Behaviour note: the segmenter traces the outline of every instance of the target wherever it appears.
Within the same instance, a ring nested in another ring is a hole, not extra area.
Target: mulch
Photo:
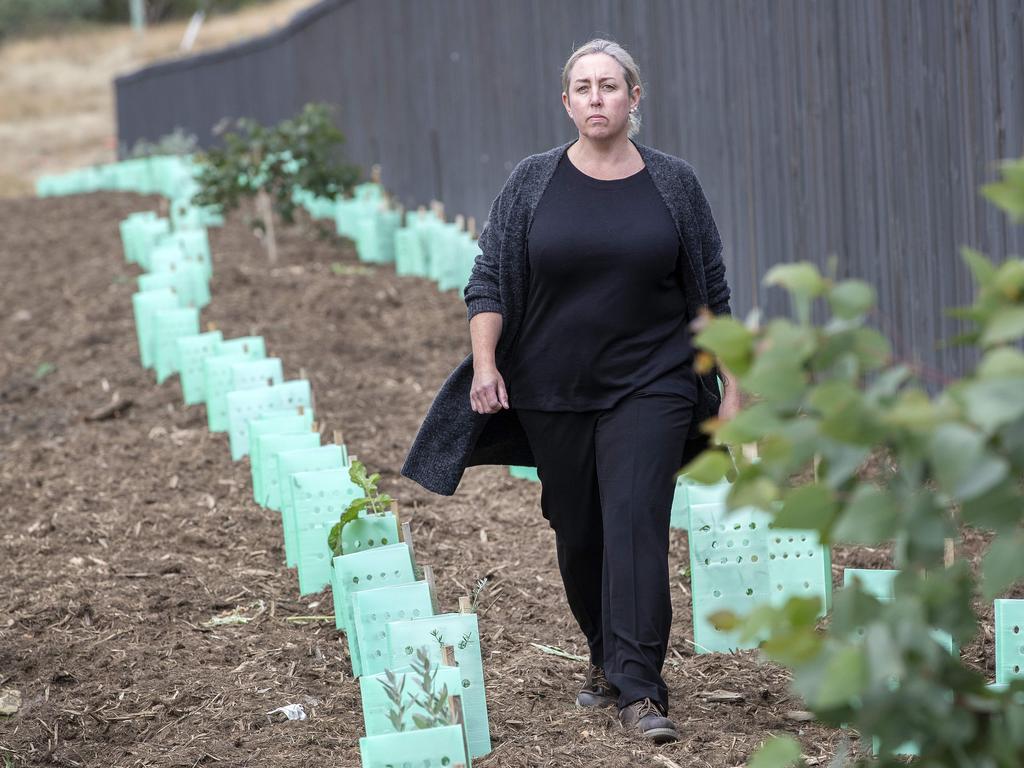
[[[289,617],[331,613],[330,592],[299,600],[295,572],[285,569],[279,517],[252,503],[247,460],[231,463],[226,436],[209,434],[202,407],[184,407],[176,378],[159,387],[138,362],[130,299],[138,269],[123,262],[117,223],[130,212],[161,206],[159,198],[95,193],[71,198],[0,200],[0,571],[7,586],[0,595],[0,688],[16,688],[23,698],[17,715],[0,720],[0,757],[15,766],[359,765],[358,738],[363,733],[358,682],[352,678],[346,647],[330,622],[289,622]],[[236,219],[210,233],[214,256],[213,302],[202,316],[229,336],[261,333],[292,379],[304,368],[314,387],[318,418],[326,432],[342,428],[351,451],[382,476],[381,489],[397,497],[413,528],[419,561],[434,566],[442,610],[457,610],[457,599],[487,577],[478,608],[494,752],[474,763],[482,768],[540,766],[740,766],[769,734],[793,733],[815,764],[825,764],[844,736],[793,715],[803,707],[787,690],[785,671],[748,653],[695,655],[692,643],[686,534],[672,532],[674,626],[665,673],[682,742],[654,748],[623,733],[611,712],[580,711],[573,703],[586,666],[534,649],[533,642],[585,655],[587,646],[567,607],[554,556],[553,533],[539,513],[539,485],[511,478],[503,467],[472,468],[454,498],[436,496],[397,475],[407,448],[441,381],[470,349],[464,304],[457,292],[439,293],[428,280],[396,277],[391,267],[359,268],[349,243],[315,238],[307,223],[281,233],[281,262],[272,268],[252,234]],[[836,548],[832,568],[889,566],[887,550]],[[309,719],[289,722],[267,712],[292,702],[304,705]],[[968,659],[991,670],[991,641],[966,649]],[[251,621],[212,627],[203,623],[234,610]],[[975,560],[985,542],[977,535],[965,541],[963,553]]]

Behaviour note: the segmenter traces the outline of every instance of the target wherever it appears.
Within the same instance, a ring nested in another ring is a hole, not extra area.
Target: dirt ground
[[[124,264],[116,225],[128,212],[157,207],[159,200],[120,193],[0,202],[0,332],[0,574],[8,586],[0,596],[0,686],[21,691],[21,710],[0,723],[0,754],[8,766],[254,766],[359,765],[357,739],[363,732],[358,685],[332,622],[291,622],[288,617],[331,613],[330,593],[299,600],[294,572],[285,569],[279,517],[252,502],[247,460],[231,462],[226,437],[208,433],[203,407],[184,407],[176,378],[159,387],[138,362],[130,300],[137,268]],[[686,534],[672,532],[674,626],[665,673],[682,742],[655,749],[623,734],[610,713],[578,710],[573,704],[585,664],[541,653],[530,642],[586,654],[586,645],[567,608],[555,561],[553,534],[539,513],[539,487],[493,467],[471,469],[454,498],[434,496],[397,474],[407,449],[438,385],[469,349],[464,304],[456,293],[440,294],[429,281],[396,277],[391,267],[333,272],[332,262],[355,263],[353,250],[289,230],[281,235],[281,265],[270,270],[256,241],[238,222],[211,232],[215,264],[212,304],[202,315],[229,336],[261,333],[291,378],[304,368],[314,384],[318,418],[328,431],[343,428],[351,451],[383,475],[382,488],[400,499],[414,532],[419,558],[436,570],[441,610],[452,610],[478,579],[490,576],[479,609],[493,752],[475,763],[482,768],[540,766],[740,766],[769,734],[794,733],[815,765],[823,765],[842,735],[786,716],[802,706],[787,693],[784,673],[747,655],[694,655],[692,643]],[[884,551],[839,549],[832,568],[888,566]],[[303,703],[310,719],[283,723],[266,713],[287,703]],[[203,622],[236,608],[255,618],[249,624],[206,628]],[[85,420],[116,396],[132,405],[116,420]],[[966,655],[990,669],[992,647],[977,643]],[[709,701],[707,694],[723,690],[740,695],[728,703]],[[974,538],[964,548],[973,558],[981,544]]]

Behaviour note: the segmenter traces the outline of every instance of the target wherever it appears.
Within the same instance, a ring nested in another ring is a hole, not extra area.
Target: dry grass
[[[115,159],[116,150],[113,78],[151,62],[179,56],[178,46],[187,25],[187,20],[150,27],[143,36],[136,36],[127,25],[87,27],[61,34],[12,42],[0,48],[0,196],[18,196],[32,193],[37,176]],[[272,3],[248,8],[237,13],[207,18],[192,52],[213,48],[266,32],[287,22],[296,12],[312,4],[315,0],[278,0]]]

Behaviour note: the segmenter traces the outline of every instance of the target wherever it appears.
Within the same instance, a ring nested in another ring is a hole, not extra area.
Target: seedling
[[[342,555],[342,531],[345,525],[357,519],[360,513],[365,511],[371,515],[383,515],[391,508],[392,498],[387,494],[378,493],[377,485],[380,479],[380,473],[375,473],[367,477],[365,466],[359,460],[353,460],[350,469],[350,477],[355,484],[363,490],[365,496],[353,500],[342,514],[339,520],[332,528],[328,537],[328,544],[334,556]]]

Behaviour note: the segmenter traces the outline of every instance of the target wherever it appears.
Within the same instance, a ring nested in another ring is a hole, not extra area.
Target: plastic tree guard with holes
[[[463,675],[460,689],[470,753],[474,757],[480,757],[491,752],[488,715],[484,683],[479,629],[476,613],[448,613],[422,618],[392,620],[386,626],[388,665],[397,666],[412,663],[417,648],[427,645],[432,661],[442,663],[442,644],[454,646],[456,662]]]
[[[183,399],[186,405],[192,405],[204,402],[205,396],[205,385],[203,360],[216,353],[223,340],[221,331],[211,331],[178,338],[176,342],[177,347],[176,354]]]
[[[311,387],[307,379],[288,381],[265,387],[229,392],[227,398],[228,430],[232,460],[237,460],[243,457],[248,449],[248,422],[273,413],[291,409],[298,413],[312,407]]]
[[[386,625],[390,622],[406,618],[432,617],[433,613],[429,582],[423,581],[385,586],[378,584],[388,572],[382,566],[380,570],[369,574],[373,581],[378,583],[374,588],[352,593],[352,621],[351,628],[347,635],[355,674],[376,674],[384,671],[388,665]],[[355,658],[359,658],[359,672],[355,673]],[[380,548],[370,553],[380,552]]]
[[[370,550],[337,556],[333,560],[332,589],[335,608],[336,628],[350,634],[353,614],[351,596],[357,592],[385,585],[406,584],[415,581],[411,552],[407,544],[402,543],[376,547]],[[358,659],[352,655],[353,670],[356,675]]]
[[[346,456],[342,446],[330,444],[307,449],[280,452],[276,454],[276,463],[286,560],[287,567],[297,567],[297,547],[294,538],[295,529],[294,516],[294,504],[291,492],[291,483],[290,478],[293,473],[330,469],[338,469],[345,466]]]
[[[373,675],[363,675],[359,679],[365,729],[368,737],[398,732],[388,713],[394,708],[385,688],[388,683],[386,672]],[[417,701],[421,702],[426,694],[420,686],[421,677],[409,666],[391,670],[395,677],[395,686],[402,690],[401,706],[408,707],[400,720],[404,731],[411,731],[416,728],[412,714],[428,715],[426,711]],[[449,695],[460,695],[462,675],[458,666],[437,665],[431,661],[431,673],[435,675],[433,679],[433,692],[439,696],[446,688]]]
[[[227,395],[231,388],[231,366],[236,362],[266,358],[265,345],[263,337],[244,337],[223,341],[217,353],[204,359],[204,379],[206,390],[205,397],[208,427],[211,432],[224,432],[228,429]]]
[[[140,360],[143,368],[148,369],[153,368],[153,348],[152,344],[153,330],[153,316],[156,311],[177,308],[181,306],[180,297],[170,289],[160,289],[158,290],[135,293],[132,297],[133,309]]]
[[[261,487],[262,483],[261,465],[258,440],[262,435],[287,434],[297,434],[311,431],[313,418],[312,408],[297,413],[291,410],[274,412],[266,417],[250,420],[248,427],[249,441],[250,468],[252,479],[254,500],[259,504],[265,506]]]
[[[157,310],[153,316],[153,341],[154,361],[157,383],[161,383],[177,371],[177,338],[199,334],[199,309],[192,307],[181,307],[183,308]]]
[[[430,768],[453,768],[461,764],[471,768],[471,763],[466,753],[462,725],[452,725],[384,735],[361,737],[359,741],[362,768],[403,768],[414,765],[421,768],[429,762]]]
[[[291,495],[294,506],[296,556],[300,596],[318,592],[330,584],[333,553],[328,545],[328,537],[331,529],[352,501],[365,495],[362,489],[350,480],[348,469],[330,469],[308,472],[297,472],[290,475]],[[390,539],[391,544],[397,542],[397,529]]]
[[[286,452],[311,449],[320,447],[320,434],[305,428],[305,430],[261,435],[257,440],[259,463],[259,481],[260,497],[256,499],[257,503],[271,510],[281,512],[281,493],[277,468],[277,455]]]

